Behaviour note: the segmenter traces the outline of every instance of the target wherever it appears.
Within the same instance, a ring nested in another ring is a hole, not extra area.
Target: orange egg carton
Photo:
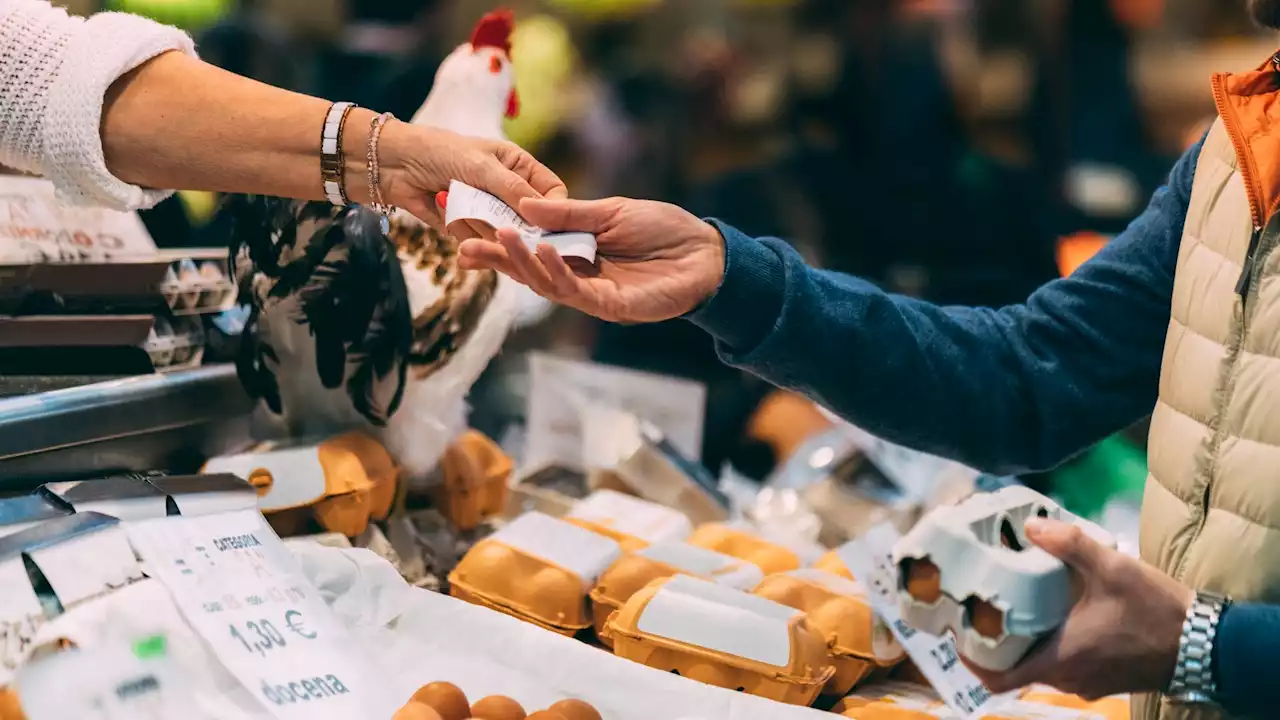
[[[756,595],[804,612],[813,626],[827,638],[836,672],[824,689],[824,694],[842,696],[877,670],[894,666],[905,658],[905,650],[897,643],[889,629],[874,613],[861,586],[850,580],[817,569],[801,569],[766,577],[754,591]]]
[[[842,577],[848,580],[855,580],[852,573],[839,555],[839,549],[832,549],[824,554],[811,566],[815,569],[820,570]]]
[[[586,598],[602,572],[621,556],[621,548],[611,539],[540,513],[526,513],[472,547],[449,576],[450,592],[454,597],[499,611],[561,634],[571,636],[592,625]]]
[[[575,503],[567,515],[563,519],[574,524],[614,539],[627,552],[633,552],[643,549],[652,543],[673,540],[682,540],[692,533],[691,523],[683,513],[650,501],[609,489],[599,489]]]
[[[436,489],[434,499],[438,510],[460,530],[474,530],[485,518],[500,514],[507,502],[508,483],[514,468],[512,459],[503,452],[499,446],[484,434],[474,430],[468,430],[447,448],[441,462],[443,480]]]
[[[333,437],[315,444],[280,445],[266,444],[243,453],[210,459],[201,471],[208,474],[228,473],[243,477],[256,487],[260,496],[259,507],[268,515],[293,511],[309,514],[327,531],[353,537],[363,533],[371,520],[384,520],[390,512],[395,498],[399,471],[384,446],[372,437],[357,431]]]
[[[609,617],[621,608],[632,596],[651,582],[681,574],[688,574],[742,590],[747,590],[756,586],[763,577],[758,567],[746,561],[682,542],[668,542],[655,544],[624,556],[602,574],[597,584],[590,594],[594,624],[598,635],[606,645],[611,644],[603,632]]]
[[[754,563],[766,575],[798,569],[801,565],[800,559],[792,550],[770,542],[744,531],[729,527],[720,523],[709,523],[701,526],[688,538],[687,543]]]
[[[836,671],[830,663],[826,640],[799,611],[741,591],[686,575],[678,575],[654,581],[632,596],[608,622],[604,634],[612,641],[616,655],[639,663],[722,688],[744,692],[785,703],[808,707]]]

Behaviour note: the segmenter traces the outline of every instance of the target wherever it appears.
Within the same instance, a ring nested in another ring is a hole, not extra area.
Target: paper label
[[[898,609],[896,574],[891,557],[893,546],[901,536],[892,524],[886,523],[874,527],[862,536],[838,548],[837,554],[866,591],[868,601],[889,627],[895,637],[951,710],[964,719],[977,717],[1003,702],[1004,698],[994,696],[961,661],[953,636],[937,637],[912,628],[903,621]]]
[[[610,490],[599,490],[575,504],[568,516],[593,522],[612,529],[641,539],[648,543],[683,539],[692,534],[693,528],[687,516],[670,508]]]
[[[542,560],[572,573],[581,579],[584,585],[584,592],[594,585],[600,574],[621,556],[621,548],[614,540],[572,524],[537,512],[527,512],[493,534],[488,539]]]
[[[389,696],[366,668],[371,666],[319,596],[307,582],[291,554],[255,509],[210,516],[169,518],[128,525],[129,536],[151,574],[168,588],[186,619],[207,642],[214,654],[277,719],[290,720],[385,718],[395,709],[386,707]]]
[[[526,416],[527,435],[524,459],[527,466],[534,467],[546,464],[559,464],[574,468],[584,468],[584,427],[581,407],[593,403],[624,410],[658,427],[670,443],[686,457],[698,460],[701,454],[706,391],[700,383],[533,352],[529,360],[530,384]]]
[[[201,471],[206,474],[226,473],[248,480],[255,471],[264,471],[272,476],[271,488],[258,500],[258,507],[265,511],[280,510],[310,505],[323,497],[326,490],[326,479],[317,448],[313,446],[241,453],[240,454],[211,458]]]
[[[484,222],[495,229],[506,228],[515,228],[531,251],[535,251],[539,244],[551,244],[562,256],[581,258],[594,263],[596,254],[596,240],[593,234],[581,232],[549,232],[528,223],[512,208],[495,196],[455,180],[451,182],[446,209],[446,225],[465,220]]]
[[[29,664],[19,673],[17,686],[24,715],[31,720],[171,720],[178,717],[187,720],[214,720],[192,702],[191,693],[180,667],[165,655],[146,655],[128,647],[115,647],[59,653]],[[163,653],[163,636],[156,643]]]
[[[788,668],[792,655],[791,619],[801,612],[743,592],[683,575],[677,575],[665,584],[646,605],[637,622],[637,630],[650,635],[671,639],[724,654],[767,664],[779,668]]]
[[[0,175],[0,264],[72,263],[146,259],[156,255],[156,246],[138,215],[97,208],[68,207],[56,201],[52,183],[42,179]]]

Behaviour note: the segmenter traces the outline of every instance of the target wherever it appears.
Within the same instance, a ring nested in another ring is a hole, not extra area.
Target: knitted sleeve
[[[42,0],[0,0],[0,165],[43,176],[52,181],[62,202],[80,205],[96,205],[124,211],[152,206],[169,195],[169,191],[146,189],[123,182],[107,170],[100,131],[105,92],[117,78],[165,51],[178,50],[195,56],[194,44],[184,32],[140,17],[118,13],[99,13],[87,19],[70,15]]]

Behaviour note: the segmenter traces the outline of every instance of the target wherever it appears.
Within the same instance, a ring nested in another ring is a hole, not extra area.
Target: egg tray
[[[795,705],[810,706],[834,674],[826,639],[803,612],[755,595],[687,575],[680,575],[653,581],[629,599],[622,608],[611,616],[604,630],[617,656],[711,685]]]
[[[237,291],[236,284],[230,274],[228,259],[225,250],[204,250],[161,251],[161,256],[170,261],[159,289],[173,315],[190,315],[222,312],[235,306]]]
[[[199,366],[203,360],[205,348],[205,333],[200,317],[177,317],[171,321],[165,318],[157,317],[150,333],[143,346],[156,370],[163,371],[183,370]]]
[[[893,560],[897,573],[899,611],[909,625],[937,636],[953,630],[960,652],[980,667],[999,672],[1013,667],[1039,637],[1056,629],[1065,619],[1074,601],[1069,570],[1063,562],[1031,544],[1025,536],[1024,521],[1037,516],[1075,524],[1089,537],[1112,548],[1116,540],[1100,527],[1068,512],[1048,498],[1026,487],[1013,486],[988,494],[977,494],[956,505],[934,509],[893,546]]]

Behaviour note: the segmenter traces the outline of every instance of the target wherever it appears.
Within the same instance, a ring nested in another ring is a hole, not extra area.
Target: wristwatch
[[[1217,689],[1213,663],[1213,650],[1216,642],[1218,626],[1222,615],[1231,602],[1228,596],[1202,591],[1197,595],[1187,612],[1182,631],[1174,673],[1166,697],[1171,702],[1181,704],[1216,705]]]

